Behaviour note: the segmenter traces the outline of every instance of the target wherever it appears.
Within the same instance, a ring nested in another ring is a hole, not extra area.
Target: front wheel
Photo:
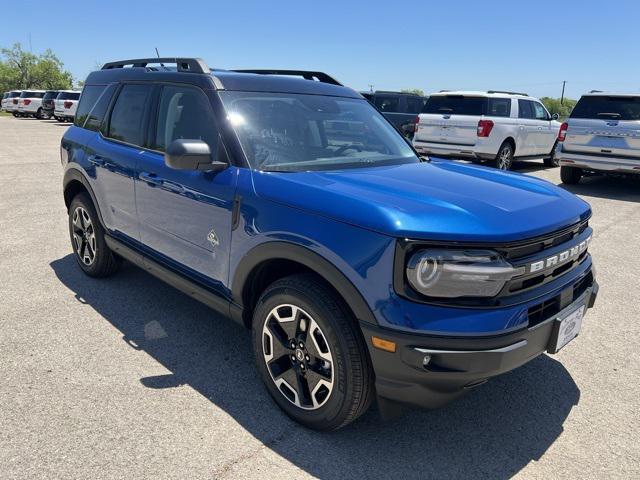
[[[114,253],[110,250],[105,241],[104,231],[90,197],[85,193],[79,193],[72,201],[69,208],[69,232],[75,258],[84,273],[92,277],[105,277],[114,273],[118,267],[118,260]]]
[[[583,172],[580,168],[564,166],[561,166],[560,173],[561,179],[564,184],[578,184],[583,176]]]
[[[366,411],[373,397],[373,374],[365,343],[356,321],[339,296],[331,289],[311,274],[300,274],[278,280],[268,287],[259,300],[253,315],[253,343],[258,370],[271,396],[288,416],[307,427],[318,430],[335,430],[353,421]]]
[[[501,146],[496,157],[494,161],[494,166],[501,170],[510,170],[512,165],[514,152],[513,145],[509,141],[505,141]]]

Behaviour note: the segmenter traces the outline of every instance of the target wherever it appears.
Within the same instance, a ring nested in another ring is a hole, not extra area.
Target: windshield
[[[261,170],[286,171],[324,170],[401,163],[416,163],[421,161],[396,130],[365,99],[358,99],[313,95],[254,92],[230,92],[219,92],[227,112],[227,117],[237,133],[246,156],[252,168]]]
[[[605,119],[630,120],[640,120],[640,97],[626,96],[596,96],[590,95],[581,97],[571,114],[570,118],[596,119],[600,118]]]

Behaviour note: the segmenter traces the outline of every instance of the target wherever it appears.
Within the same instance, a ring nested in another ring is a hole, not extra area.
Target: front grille
[[[559,313],[564,308],[568,305],[562,305],[561,299],[562,293],[552,298],[543,302],[533,306],[528,309],[528,326],[532,327],[546,320]],[[570,303],[578,299],[593,283],[593,276],[592,271],[590,271],[571,287],[573,290]]]

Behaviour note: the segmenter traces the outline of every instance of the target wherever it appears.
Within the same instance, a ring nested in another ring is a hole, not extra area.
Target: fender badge
[[[208,233],[207,238],[207,240],[215,247],[219,245],[219,241],[214,230],[212,230]]]

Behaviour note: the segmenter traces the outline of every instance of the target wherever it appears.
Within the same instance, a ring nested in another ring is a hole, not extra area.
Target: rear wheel
[[[501,146],[496,157],[494,161],[494,166],[501,170],[510,170],[512,165],[514,152],[514,147],[510,141],[505,141]]]
[[[43,117],[42,108],[38,108],[38,109],[35,115],[35,118],[40,119],[44,118]]]
[[[564,166],[561,166],[560,173],[561,179],[564,184],[578,184],[583,176],[583,172],[580,168]]]
[[[558,142],[556,140],[550,153],[548,157],[544,158],[544,165],[548,167],[558,167],[559,165],[559,161],[556,157],[555,153]]]
[[[256,356],[257,367],[269,392],[278,405],[292,418],[307,427],[319,430],[335,430],[353,421],[366,411],[373,396],[373,374],[367,349],[356,321],[336,293],[311,274],[289,276],[275,282],[263,293],[255,309],[253,319],[253,343]]]
[[[105,243],[104,231],[90,197],[85,193],[80,193],[73,199],[69,208],[69,230],[71,242],[76,260],[83,271],[88,275],[94,277],[105,277],[114,273],[118,266],[118,259]]]

